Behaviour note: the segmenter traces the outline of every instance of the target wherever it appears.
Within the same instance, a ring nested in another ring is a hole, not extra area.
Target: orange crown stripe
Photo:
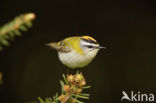
[[[82,38],[87,40],[91,40],[95,42],[97,42],[95,39],[89,36],[83,36]]]

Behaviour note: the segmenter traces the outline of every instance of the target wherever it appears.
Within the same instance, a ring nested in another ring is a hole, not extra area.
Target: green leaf
[[[9,42],[7,40],[3,39],[2,40],[1,38],[0,43],[6,46],[9,46]]]
[[[69,84],[67,80],[65,75],[63,73],[62,77],[63,76],[65,83],[66,84],[68,85]]]
[[[45,103],[51,103],[52,101],[52,99],[50,98],[46,98],[45,101]]]
[[[71,95],[76,97],[76,98],[89,99],[89,97],[79,95],[73,94]]]
[[[14,32],[9,32],[8,35],[12,37],[16,36],[15,35]]]
[[[58,93],[56,93],[56,95],[54,99],[55,103],[58,103]]]
[[[25,25],[28,27],[32,27],[32,22],[30,20],[29,22],[25,22]]]
[[[40,97],[38,97],[38,99],[40,102],[41,103],[45,103],[43,99]]]
[[[91,88],[91,86],[83,86],[82,89],[86,89]]]
[[[76,74],[80,73],[79,72],[79,70],[78,70]]]
[[[81,93],[81,94],[78,95],[85,96],[90,96],[90,94]]]
[[[64,83],[61,79],[60,81],[61,87],[61,93],[64,94],[63,87],[64,89]]]
[[[13,32],[9,32],[8,35],[9,36],[8,39],[10,40],[14,40],[15,38],[15,34]]]
[[[27,31],[27,28],[23,25],[22,25],[18,28],[23,31]]]
[[[21,34],[19,30],[15,30],[13,31],[17,36],[21,36]]]
[[[77,103],[86,103],[81,101],[80,101],[76,99],[75,100],[72,96],[72,100],[73,98],[76,102]]]
[[[9,37],[9,35],[3,35],[2,39],[3,38],[4,39],[8,39]]]

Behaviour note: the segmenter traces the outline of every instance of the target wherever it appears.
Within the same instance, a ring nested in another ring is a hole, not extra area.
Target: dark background
[[[52,50],[45,46],[46,43],[54,41],[58,41],[70,36],[83,35],[89,35],[93,37],[102,45],[106,46],[108,50],[101,50],[93,62],[83,69],[79,69],[84,75],[87,81],[92,87],[88,92],[91,94],[91,98],[86,103],[120,103],[123,90],[129,93],[132,91],[144,93],[156,93],[156,20],[156,8],[155,3],[150,0],[105,0],[101,1],[83,0],[1,0],[0,7],[0,23],[1,25],[11,20],[16,16],[23,13],[32,12],[36,13],[37,17],[33,24],[35,25],[27,32],[23,32],[23,37],[17,37],[10,47],[5,47],[3,51],[0,54],[0,69],[3,73],[4,84],[0,86],[0,103],[6,102],[10,103],[36,100],[37,96],[46,97],[54,96],[56,92],[60,92],[60,87],[59,80],[62,79],[61,75],[67,72],[67,69],[58,59],[56,51]]]

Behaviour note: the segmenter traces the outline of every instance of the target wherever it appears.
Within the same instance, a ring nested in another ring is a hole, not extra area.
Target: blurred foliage
[[[30,28],[32,25],[32,20],[36,19],[35,18],[35,14],[33,13],[25,13],[27,14],[23,14],[16,17],[11,21],[9,23],[5,24],[1,27],[0,28],[0,50],[4,49],[3,48],[3,46],[9,46],[10,43],[7,41],[14,39],[15,36],[18,35],[16,36],[21,36],[21,34],[20,30],[23,31],[27,31],[27,28]]]
[[[3,75],[1,71],[0,74],[0,86],[3,82],[3,78],[2,80]]]
[[[69,74],[71,75],[66,75],[66,76],[63,74],[64,81],[60,80],[61,88],[61,95],[57,95],[59,94],[57,92],[56,95],[52,98],[45,98],[45,100],[44,100],[40,97],[37,99],[41,102],[39,103],[85,103],[83,102],[78,100],[79,98],[82,99],[89,99],[89,94],[85,94],[81,92],[85,89],[91,88],[89,87],[91,86],[86,86],[86,82],[82,74],[83,73],[78,73],[78,71],[75,75]]]

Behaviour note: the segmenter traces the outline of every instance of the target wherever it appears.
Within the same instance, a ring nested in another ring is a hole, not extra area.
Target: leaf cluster
[[[82,74],[83,73],[76,73],[75,75],[69,74],[71,75],[66,75],[66,77],[63,73],[63,76],[64,80],[62,80],[64,81],[60,80],[61,88],[61,93],[59,96],[57,92],[56,95],[52,98],[46,98],[44,101],[43,99],[39,97],[38,100],[39,98],[40,103],[85,103],[79,100],[80,99],[89,99],[89,94],[83,93],[81,92],[85,89],[91,88],[89,87],[91,86],[86,86],[86,82]]]
[[[16,17],[11,21],[6,24],[5,24],[1,27],[0,28],[0,50],[4,49],[3,48],[3,46],[8,46],[10,45],[9,40],[13,40],[15,36],[19,36],[23,35],[21,33],[21,31],[28,31],[26,30],[32,26],[32,20],[36,19],[35,18],[35,14],[33,13],[25,13],[27,14],[23,14]]]

